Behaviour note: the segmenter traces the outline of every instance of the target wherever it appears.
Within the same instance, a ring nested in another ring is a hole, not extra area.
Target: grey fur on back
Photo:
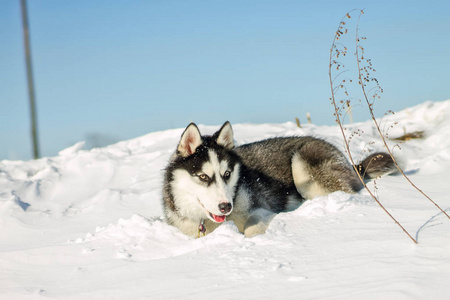
[[[266,174],[272,178],[283,183],[288,186],[297,186],[297,190],[301,193],[298,187],[294,181],[294,177],[292,172],[294,156],[301,161],[310,179],[303,184],[307,190],[313,182],[320,183],[324,194],[330,193],[339,190],[350,193],[357,191],[363,187],[355,171],[341,151],[331,144],[323,140],[309,136],[299,137],[273,138],[241,146],[235,149],[242,161],[244,165],[253,170]],[[301,195],[304,197],[308,195]]]
[[[243,145],[235,148],[235,151],[241,159],[244,165],[251,169],[268,175],[274,179],[288,185],[294,184],[294,179],[292,173],[292,160],[295,154],[304,161],[308,171],[315,181],[320,181],[329,192],[340,190],[345,192],[352,193],[360,190],[363,186],[353,167],[341,151],[331,144],[321,139],[310,136],[305,136],[301,137],[287,137],[273,138]],[[369,156],[356,166],[363,179],[373,179],[380,176],[393,173],[396,169],[392,159],[387,153],[383,153],[377,152]]]

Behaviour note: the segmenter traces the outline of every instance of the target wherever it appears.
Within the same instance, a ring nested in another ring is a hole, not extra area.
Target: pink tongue
[[[216,222],[221,223],[225,221],[226,217],[227,216],[222,215],[224,216],[219,216],[212,214],[211,214]]]

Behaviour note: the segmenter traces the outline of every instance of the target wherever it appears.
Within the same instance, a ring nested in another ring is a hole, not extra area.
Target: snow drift
[[[381,201],[419,242],[416,246],[364,191],[354,195],[337,192],[325,197],[312,199],[293,212],[279,214],[271,224],[266,234],[246,239],[231,222],[226,222],[210,235],[199,239],[189,238],[165,223],[162,217],[161,192],[163,170],[178,141],[183,129],[159,132],[99,149],[83,151],[81,142],[60,152],[58,156],[32,161],[0,161],[0,299],[42,299],[47,297],[61,299],[206,299],[212,297],[258,299],[280,298],[285,299],[445,299],[450,293],[450,221],[400,176],[387,176],[369,184],[376,189]],[[399,112],[381,122],[392,138],[415,132],[423,132],[423,138],[406,141],[394,152],[404,165],[404,169],[413,181],[446,211],[450,211],[450,176],[447,171],[450,167],[450,101],[436,103],[430,102]],[[338,127],[306,125],[301,129],[292,123],[278,124],[233,124],[237,145],[274,136],[312,135],[324,138],[342,149],[342,139]],[[349,130],[362,129],[365,133],[352,139],[351,148],[355,158],[367,155],[364,150],[383,150],[371,121],[348,126]],[[199,126],[203,133],[213,133],[219,126]],[[392,147],[399,142],[391,141]]]

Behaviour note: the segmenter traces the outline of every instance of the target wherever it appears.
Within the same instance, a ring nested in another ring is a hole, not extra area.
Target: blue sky
[[[361,35],[367,36],[366,53],[373,60],[384,94],[376,106],[378,116],[390,109],[396,111],[428,100],[439,101],[450,99],[450,1],[232,1],[148,1],[28,0],[28,5],[41,151],[43,156],[52,156],[64,148],[94,135],[100,135],[109,141],[130,139],[154,131],[184,127],[191,121],[211,125],[220,125],[226,120],[236,123],[274,123],[292,121],[297,117],[304,123],[308,111],[316,125],[333,125],[332,108],[329,102],[328,66],[329,52],[335,29],[343,15],[352,8],[365,9],[360,25]],[[0,159],[31,159],[31,148],[28,102],[19,0],[2,0],[0,6]],[[367,120],[367,115],[357,114],[355,120]]]

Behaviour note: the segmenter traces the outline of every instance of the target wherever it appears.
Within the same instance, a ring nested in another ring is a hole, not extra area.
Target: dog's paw
[[[261,234],[265,233],[267,228],[272,220],[276,214],[270,211],[261,208],[257,209],[251,213],[246,222],[244,228],[244,234],[246,237],[250,237]]]

